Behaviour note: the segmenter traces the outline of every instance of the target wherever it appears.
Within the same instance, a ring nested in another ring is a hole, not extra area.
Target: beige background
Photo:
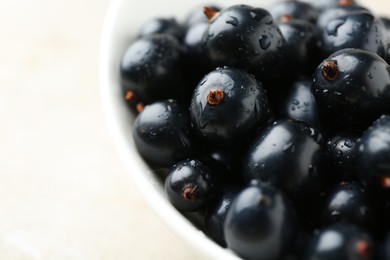
[[[109,1],[75,0],[18,0],[14,1],[1,1],[0,6],[0,207],[0,259],[189,259],[195,259],[190,250],[170,232],[146,205],[123,168],[111,143],[105,124],[99,95],[98,66],[99,39],[104,17]],[[367,1],[375,9],[384,11],[390,8],[387,0]]]
[[[99,94],[98,63],[99,39],[108,0],[59,1],[47,0],[0,1],[0,4],[0,181],[0,259],[185,259],[191,259],[191,255],[176,237],[171,233],[145,204],[120,162],[109,138],[103,115]]]

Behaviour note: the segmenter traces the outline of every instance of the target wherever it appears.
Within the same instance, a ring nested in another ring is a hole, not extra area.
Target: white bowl
[[[114,0],[111,4],[107,15],[101,40],[100,69],[101,94],[106,118],[112,139],[123,162],[145,199],[166,224],[183,240],[187,242],[203,259],[213,259],[236,260],[240,258],[229,250],[220,247],[208,238],[187,219],[172,206],[167,199],[161,182],[151,171],[146,163],[142,160],[135,147],[132,137],[132,122],[134,117],[125,106],[119,83],[119,65],[121,56],[129,44],[142,23],[149,18],[158,16],[163,17],[175,17],[181,19],[194,7],[200,4],[197,0],[175,0],[155,1],[145,0],[141,1],[127,0]],[[275,1],[270,0],[256,1],[229,1],[229,3],[214,0],[209,2],[217,3],[221,6],[225,6],[240,3],[266,6]],[[374,0],[369,3],[375,9],[379,10],[382,3],[378,0]],[[364,4],[369,1],[359,1]]]
[[[222,248],[208,238],[187,219],[174,208],[167,199],[161,182],[150,170],[148,166],[142,159],[136,150],[132,137],[132,122],[134,117],[124,104],[119,82],[119,65],[121,56],[129,44],[142,23],[149,18],[158,16],[163,17],[176,17],[180,19],[189,12],[191,8],[201,4],[195,0],[181,1],[177,0],[155,1],[146,0],[142,1],[120,0],[114,0],[111,4],[105,22],[101,39],[100,70],[101,93],[107,122],[113,142],[125,166],[147,202],[162,219],[181,239],[185,241],[204,259],[216,259],[235,260],[240,259],[229,250]],[[255,1],[232,1],[230,2],[243,3],[254,4]],[[227,6],[221,2],[220,6]]]

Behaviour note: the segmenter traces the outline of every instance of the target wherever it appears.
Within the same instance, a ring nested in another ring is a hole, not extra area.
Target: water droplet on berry
[[[354,145],[352,141],[348,139],[348,140],[345,141],[344,144],[346,146],[349,148],[352,148]]]
[[[239,25],[239,21],[236,17],[232,16],[228,17],[225,21],[225,23],[229,24],[233,26],[237,26]]]
[[[262,35],[259,40],[260,46],[263,50],[264,50],[268,49],[271,44],[271,42],[268,36],[264,35]]]

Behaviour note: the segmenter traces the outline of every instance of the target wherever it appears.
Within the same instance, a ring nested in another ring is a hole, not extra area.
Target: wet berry
[[[217,189],[213,176],[209,169],[201,162],[197,160],[189,160],[180,161],[171,168],[165,182],[165,190],[168,197],[173,206],[175,206],[179,211],[186,212],[191,212],[199,210],[205,207],[209,201],[211,201]]]
[[[209,60],[215,67],[220,66],[228,66],[245,69],[263,80],[277,79],[282,74],[286,72],[283,61],[285,54],[284,47],[285,41],[277,25],[268,11],[261,8],[256,8],[245,5],[235,5],[222,10],[210,20],[210,25],[204,36],[204,47]]]
[[[120,71],[122,91],[125,101],[131,105],[135,105],[140,102],[145,105],[155,101],[171,98],[181,97],[183,92],[186,92],[186,85],[182,77],[181,68],[183,63],[184,55],[183,49],[177,39],[170,35],[166,34],[156,34],[137,39],[127,49],[122,58],[120,66]],[[128,97],[132,94],[132,98]]]
[[[359,149],[356,163],[360,181],[368,191],[374,194],[379,194],[387,199],[390,192],[390,116],[386,115],[381,117],[372,124],[364,133],[359,144]]]
[[[286,254],[292,241],[296,231],[296,216],[295,211],[288,199],[278,190],[272,187],[262,184],[258,182],[248,186],[237,195],[229,209],[224,225],[224,233],[228,247],[245,259],[262,259],[266,260],[279,259]]]
[[[386,59],[388,42],[386,30],[382,22],[371,13],[364,11],[356,11],[329,19],[320,34],[320,38],[321,42],[320,49],[324,58],[339,50],[347,48],[357,48],[373,52]]]
[[[190,108],[191,120],[194,131],[207,143],[228,146],[233,146],[244,141],[260,127],[266,123],[270,115],[270,109],[266,93],[260,82],[243,70],[225,67],[216,69],[205,76],[194,91]]]
[[[373,259],[374,251],[374,245],[371,236],[367,233],[354,225],[342,223],[338,223],[325,228],[319,231],[312,239],[307,249],[305,259],[310,260],[327,260],[331,259],[338,260],[366,260]]]
[[[249,183],[253,179],[268,183],[277,187],[289,195],[293,202],[300,206],[316,200],[320,191],[325,187],[332,178],[332,173],[329,169],[328,155],[324,146],[321,133],[315,128],[305,123],[297,121],[282,119],[271,124],[257,136],[244,156],[243,169],[243,175],[245,180]]]
[[[373,220],[374,220],[373,211],[367,196],[365,192],[359,184],[355,182],[343,182],[333,187],[326,195],[322,209],[322,223],[325,225],[340,222],[346,222],[358,225],[367,228],[371,225]]]
[[[188,112],[184,109],[174,100],[166,100],[151,104],[145,107],[135,120],[133,126],[133,138],[136,146],[139,152],[145,159],[154,164],[160,166],[169,167],[175,163],[188,157],[191,155],[194,147],[190,132],[190,122],[188,116]]]
[[[358,141],[361,135],[359,132],[346,131],[348,132],[341,132],[333,136],[328,142],[328,149],[330,153],[330,158],[335,170],[337,173],[336,179],[340,181],[346,181],[357,180],[357,170],[355,164],[359,146]]]
[[[319,108],[329,120],[346,128],[359,129],[365,129],[374,120],[384,113],[390,111],[390,69],[388,64],[375,53],[357,49],[345,49],[333,54],[321,63],[315,72],[312,91]]]

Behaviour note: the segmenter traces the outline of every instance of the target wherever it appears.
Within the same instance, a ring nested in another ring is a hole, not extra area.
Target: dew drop
[[[260,46],[263,50],[265,50],[269,48],[271,44],[271,42],[268,36],[264,35],[262,35],[259,40]]]
[[[332,217],[333,216],[337,216],[340,215],[340,211],[335,210],[331,212]]]
[[[297,105],[299,105],[299,101],[295,99],[293,99],[292,102],[292,104]]]
[[[349,148],[352,148],[354,145],[352,141],[348,139],[348,140],[345,141],[344,144],[346,146]]]
[[[225,23],[229,24],[233,26],[237,26],[239,25],[239,21],[236,17],[232,16],[228,17],[225,21]]]

